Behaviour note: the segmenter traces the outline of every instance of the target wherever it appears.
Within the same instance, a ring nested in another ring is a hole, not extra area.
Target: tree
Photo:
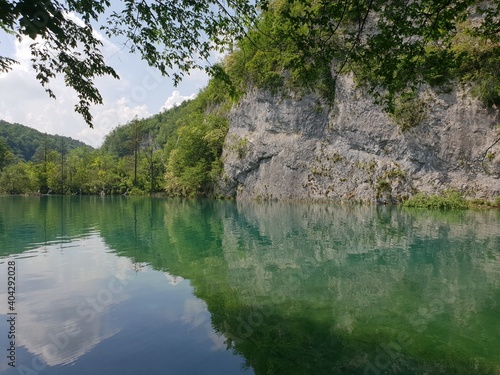
[[[229,0],[224,4],[218,0],[192,0],[142,1],[128,0],[113,5],[113,11],[109,0],[0,0],[0,27],[5,33],[13,35],[19,40],[29,38],[34,41],[30,46],[33,65],[37,78],[52,98],[56,96],[49,86],[50,80],[58,74],[63,74],[66,84],[77,92],[79,100],[75,108],[92,128],[91,104],[102,104],[102,98],[93,81],[96,76],[109,75],[119,78],[114,69],[107,65],[101,52],[102,43],[94,32],[93,24],[101,22],[105,14],[109,14],[100,27],[109,36],[124,36],[131,51],[138,51],[150,65],[159,69],[162,74],[169,75],[171,69],[178,69],[171,75],[177,84],[184,74],[195,68],[204,68],[211,70],[209,64],[205,64],[214,48],[222,49],[234,39],[243,35],[246,22],[256,15],[255,6],[246,0]],[[8,72],[16,61],[7,56],[0,56],[0,72]],[[120,5],[121,9],[114,10]]]
[[[68,186],[70,192],[81,194],[84,193],[89,193],[90,189],[90,166],[92,162],[92,155],[90,149],[82,147],[71,150],[68,155],[67,163],[67,167],[69,175],[69,181]]]
[[[135,187],[137,184],[137,170],[139,153],[140,149],[139,149],[141,138],[142,137],[141,130],[142,130],[138,120],[136,118],[133,122],[134,136],[133,134],[134,163],[134,176],[133,183]]]
[[[152,194],[160,189],[162,184],[157,181],[162,178],[160,177],[165,171],[164,169],[165,163],[163,159],[163,151],[157,141],[149,134],[147,138],[144,139],[142,143],[143,155],[142,159],[144,164],[143,173],[146,177],[147,183],[143,188]]]
[[[61,178],[60,189],[61,193],[65,193],[65,183],[66,178],[65,167],[66,149],[63,138],[61,138]]]
[[[14,157],[4,138],[0,137],[0,172],[5,167],[11,162],[13,161]]]
[[[4,192],[10,194],[23,194],[28,192],[33,191],[34,184],[34,180],[32,171],[32,167],[31,163],[27,163],[20,161],[22,162],[5,167],[0,176],[0,192]]]

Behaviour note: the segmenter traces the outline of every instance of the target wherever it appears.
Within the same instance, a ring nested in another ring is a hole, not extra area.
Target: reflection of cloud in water
[[[37,314],[29,316],[27,319],[23,316],[22,327],[19,342],[22,345],[29,351],[35,355],[43,357],[46,363],[51,366],[71,363],[90,350],[102,341],[118,333],[119,329],[110,329],[106,317],[105,313],[98,315],[88,323],[83,320],[74,319],[75,313],[74,306],[55,311],[49,308],[40,315],[49,315],[50,318],[41,320]],[[59,305],[59,300],[54,303]],[[68,317],[73,315],[73,319]]]
[[[226,338],[222,335],[218,335],[214,330],[211,324],[211,314],[209,313],[205,302],[199,299],[191,298],[184,301],[184,311],[181,317],[183,323],[191,325],[191,327],[188,332],[193,329],[198,329],[204,331],[205,335],[201,335],[200,337],[208,337],[213,343],[210,349],[211,351],[226,350],[226,343],[225,345]]]
[[[169,272],[164,272],[164,274],[167,279],[171,285],[175,286],[180,283],[180,282],[184,280],[182,277],[178,276],[174,276],[168,273]]]
[[[181,319],[184,323],[192,325],[192,328],[196,328],[211,317],[207,310],[206,304],[201,300],[192,298],[185,300],[184,305],[184,311]]]
[[[55,245],[47,247],[35,257],[17,260],[19,273],[18,316],[18,345],[23,346],[34,355],[42,357],[51,366],[66,364],[73,362],[104,340],[119,332],[119,327],[113,327],[113,322],[109,321],[107,312],[110,306],[121,302],[128,298],[124,290],[127,271],[133,268],[129,259],[106,253],[106,246],[98,235],[72,241],[70,250]],[[2,301],[7,298],[1,295]]]
[[[226,350],[226,340],[225,336],[216,334],[213,330],[210,334],[210,339],[213,341],[214,345],[209,349],[212,351]]]

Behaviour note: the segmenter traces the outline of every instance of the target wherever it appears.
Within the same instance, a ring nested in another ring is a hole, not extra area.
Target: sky
[[[0,55],[13,58],[20,63],[7,73],[0,73],[0,119],[13,123],[19,123],[47,133],[68,136],[95,147],[99,147],[108,133],[117,126],[125,124],[135,118],[146,118],[179,104],[184,100],[194,98],[197,94],[208,82],[208,75],[203,71],[193,71],[175,88],[170,77],[162,77],[159,72],[140,59],[139,55],[129,53],[127,48],[122,45],[120,41],[110,39],[96,31],[104,44],[102,50],[106,63],[114,68],[120,77],[120,81],[110,77],[99,77],[94,81],[103,98],[103,105],[93,106],[91,112],[93,116],[94,129],[89,128],[81,116],[74,112],[74,105],[78,102],[76,93],[65,85],[61,77],[51,80],[50,87],[56,95],[56,99],[50,98],[35,77],[34,71],[31,67],[29,46],[32,40],[27,38],[20,42],[16,41],[15,37],[0,30]],[[219,57],[214,54],[214,62]],[[70,17],[76,17],[73,13]]]

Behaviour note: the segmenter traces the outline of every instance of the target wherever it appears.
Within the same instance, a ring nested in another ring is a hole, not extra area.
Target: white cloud
[[[57,96],[56,100],[49,97],[37,80],[34,72],[30,67],[30,40],[25,39],[15,43],[15,58],[20,64],[15,65],[11,71],[0,75],[0,119],[11,122],[15,122],[32,127],[42,132],[69,136],[80,140],[95,147],[100,146],[104,137],[111,129],[119,124],[123,124],[137,117],[141,118],[151,116],[147,104],[134,100],[138,95],[133,96],[135,90],[128,90],[132,95],[131,99],[124,96],[112,99],[118,90],[122,95],[127,92],[127,87],[136,87],[136,84],[125,81],[120,82],[111,77],[98,78],[96,84],[104,98],[105,105],[92,107],[94,129],[90,129],[81,116],[74,111],[74,106],[79,100],[74,90],[65,85],[63,78],[59,76],[51,80],[49,86]],[[111,43],[107,43],[111,52],[118,49]]]
[[[124,97],[121,97],[111,105],[96,108],[95,115],[94,128],[92,129],[87,126],[78,133],[76,134],[76,138],[81,140],[95,147],[101,146],[105,136],[117,126],[125,124],[136,118],[140,119],[150,117],[151,115],[146,104],[142,104],[142,105],[130,103],[130,100]]]
[[[176,90],[172,92],[171,96],[165,101],[164,105],[160,108],[160,112],[168,110],[173,108],[180,104],[186,100],[194,99],[196,96],[196,94],[192,94],[188,96],[184,96],[180,94],[180,92]]]
[[[127,123],[136,117],[140,118],[149,117],[155,113],[151,109],[162,111],[172,108],[186,100],[194,98],[201,87],[206,85],[208,78],[204,71],[193,71],[186,75],[176,91],[173,91],[172,78],[164,77],[156,70],[148,66],[139,56],[130,54],[124,49],[97,31],[95,35],[103,42],[102,50],[106,63],[114,67],[120,77],[120,81],[108,76],[97,78],[94,82],[103,97],[103,104],[91,107],[93,117],[94,129],[89,128],[81,116],[74,111],[74,107],[78,102],[78,97],[74,90],[66,86],[62,76],[52,79],[49,86],[56,95],[56,100],[50,98],[38,81],[31,66],[31,52],[29,46],[33,41],[27,37],[20,42],[7,35],[0,35],[0,42],[10,48],[8,55],[20,62],[10,72],[0,74],[0,119],[25,125],[47,133],[69,136],[96,147],[101,145],[106,134],[119,125]],[[77,23],[81,22],[76,15],[71,13],[67,15]],[[171,93],[170,97],[164,102],[165,96]]]

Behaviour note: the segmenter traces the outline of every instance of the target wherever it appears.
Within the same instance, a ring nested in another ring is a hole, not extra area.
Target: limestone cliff
[[[334,104],[328,105],[316,96],[310,95],[300,99],[280,98],[258,90],[251,91],[232,110],[229,130],[223,154],[224,172],[220,188],[221,195],[239,198],[270,199],[350,200],[362,201],[395,202],[418,192],[438,193],[448,189],[458,190],[467,197],[491,199],[500,195],[500,141],[496,143],[500,135],[500,110],[487,108],[461,90],[442,92],[428,90],[420,95],[426,106],[424,118],[417,126],[403,131],[383,109],[374,103],[373,99],[356,88],[351,77],[344,77],[338,81]]]

